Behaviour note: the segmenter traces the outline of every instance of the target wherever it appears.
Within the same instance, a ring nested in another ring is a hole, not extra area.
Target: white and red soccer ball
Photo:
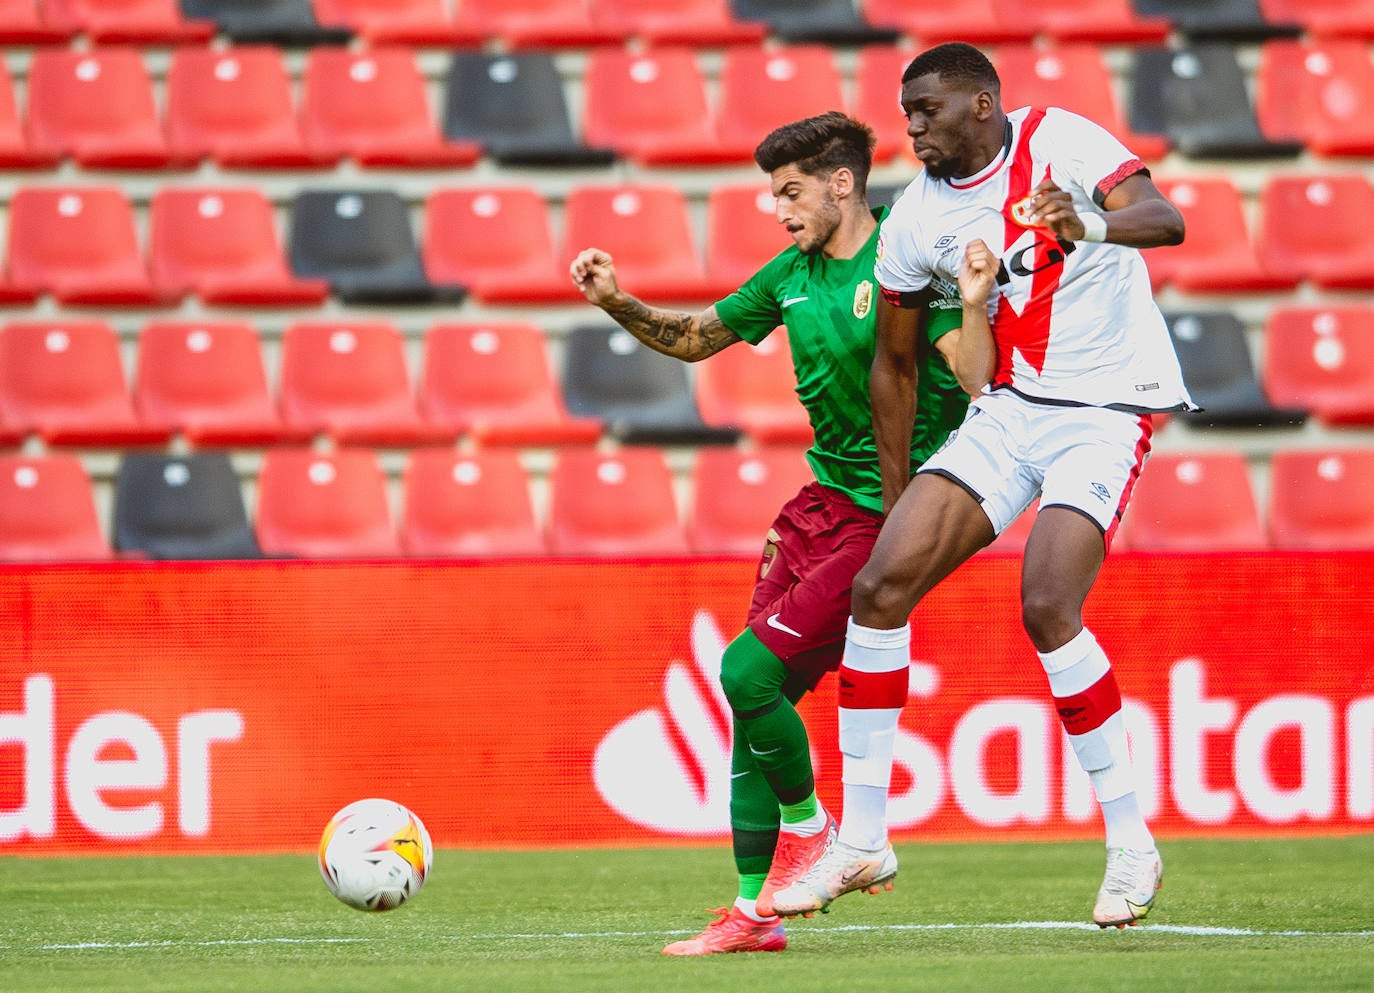
[[[354,802],[339,810],[326,825],[319,844],[319,867],[326,886],[333,895],[348,906],[364,911],[383,911],[393,909],[408,901],[420,890],[432,869],[433,849],[429,834],[420,819],[402,804],[380,798],[370,798]]]

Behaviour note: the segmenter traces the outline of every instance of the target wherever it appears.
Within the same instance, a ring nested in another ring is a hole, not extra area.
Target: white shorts
[[[978,499],[997,533],[1004,531],[1038,496],[1042,506],[1067,506],[1094,520],[1109,538],[1120,519],[1150,449],[1151,416],[1087,406],[1054,406],[1029,402],[1007,389],[979,396],[970,405],[966,419],[919,471],[940,473],[958,483]]]

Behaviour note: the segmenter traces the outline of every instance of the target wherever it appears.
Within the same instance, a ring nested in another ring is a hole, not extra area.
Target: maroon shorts
[[[764,644],[792,670],[813,675],[812,685],[826,672],[837,668],[842,658],[854,576],[869,558],[883,521],[879,513],[860,507],[842,493],[812,481],[784,506],[768,532],[748,616],[748,626]]]

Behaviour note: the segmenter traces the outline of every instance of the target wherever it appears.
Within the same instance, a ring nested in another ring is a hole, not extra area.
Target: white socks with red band
[[[910,627],[887,630],[867,628],[849,618],[844,659],[839,672],[839,742],[842,754],[843,816],[839,832],[840,840],[854,847],[871,851],[883,848],[887,842],[886,806],[891,777],[895,734],[908,691],[910,660]]]

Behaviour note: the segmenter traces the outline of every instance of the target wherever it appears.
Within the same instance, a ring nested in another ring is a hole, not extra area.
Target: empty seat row
[[[227,453],[125,454],[116,473],[108,541],[99,522],[91,481],[78,455],[0,455],[0,561],[102,559],[116,555],[162,559],[216,558],[433,556],[758,554],[762,549],[765,530],[778,508],[812,478],[797,447],[703,448],[690,469],[688,506],[680,507],[671,467],[657,448],[631,446],[608,452],[580,446],[560,450],[547,474],[547,509],[537,511],[530,476],[514,450],[430,448],[409,452],[402,479],[403,508],[393,516],[387,477],[375,452],[354,447],[318,452],[302,446],[267,449],[257,472],[255,510],[250,515],[240,479]]]
[[[586,443],[605,435],[626,443],[726,444],[745,434],[761,442],[809,444],[812,429],[794,394],[790,351],[782,328],[757,347],[738,345],[702,367],[693,383],[686,365],[643,346],[614,325],[573,328],[563,347],[563,368],[554,373],[543,330],[525,322],[438,322],[425,333],[422,373],[411,376],[402,335],[395,325],[383,320],[295,321],[281,335],[277,388],[269,384],[262,344],[254,326],[242,321],[152,321],[139,331],[134,384],[127,386],[117,333],[103,320],[71,321],[15,321],[0,328],[0,442],[16,444],[33,435],[52,445],[163,445],[178,433],[194,446],[267,445],[327,436],[340,443],[405,446],[467,438],[479,443],[530,446]]]

